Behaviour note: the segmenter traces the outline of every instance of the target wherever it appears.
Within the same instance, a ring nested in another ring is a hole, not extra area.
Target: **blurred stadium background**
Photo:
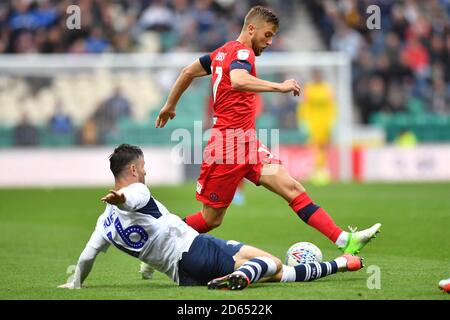
[[[306,1],[160,0],[99,0],[89,1],[16,0],[1,2],[0,9],[0,160],[6,166],[19,159],[27,169],[22,180],[14,170],[1,176],[0,185],[12,185],[44,183],[41,175],[34,179],[30,174],[52,169],[28,154],[38,152],[51,158],[70,151],[72,162],[64,165],[69,166],[96,154],[93,147],[111,146],[126,142],[157,149],[161,165],[168,165],[167,154],[177,142],[170,139],[174,128],[185,128],[193,134],[194,121],[201,121],[205,129],[212,123],[209,108],[210,84],[208,79],[198,80],[180,102],[177,116],[166,131],[154,129],[154,121],[180,69],[204,52],[209,52],[224,42],[237,37],[244,16],[250,6],[263,3],[273,7],[281,16],[281,28],[270,51],[258,59],[258,74],[263,78],[278,81],[293,76],[304,85],[311,81],[312,70],[319,70],[330,87],[337,110],[328,151],[328,170],[334,180],[450,180],[450,119],[449,0],[420,1],[328,1],[310,0]],[[264,94],[257,123],[259,128],[280,130],[280,155],[296,177],[305,181],[313,177],[316,153],[308,141],[308,131],[299,116],[305,95],[298,100],[286,95]],[[166,181],[161,177],[152,182],[173,183],[196,177],[196,166],[185,165],[177,171],[181,176]],[[368,30],[367,21],[372,13],[366,9],[375,4],[379,9],[379,30]],[[66,9],[77,4],[80,14],[80,29],[68,29],[67,24],[73,12]],[[78,174],[59,178],[54,183],[71,185]],[[91,176],[89,185],[105,183],[98,176]]]
[[[0,2],[0,215],[4,230],[0,243],[3,266],[16,283],[4,279],[1,287],[13,289],[3,297],[31,297],[21,281],[24,264],[46,263],[42,248],[47,247],[55,263],[47,266],[51,272],[58,273],[77,257],[102,209],[100,202],[87,207],[88,202],[97,201],[104,191],[86,186],[110,186],[113,180],[108,168],[108,156],[118,143],[139,144],[146,156],[149,185],[171,185],[155,189],[158,198],[181,215],[198,210],[200,204],[193,199],[199,165],[178,161],[173,148],[181,142],[171,135],[180,127],[193,136],[200,137],[195,124],[205,130],[211,126],[209,77],[196,80],[178,105],[176,118],[163,129],[154,128],[155,119],[173,83],[182,67],[226,41],[237,38],[245,13],[254,4],[269,5],[281,18],[281,28],[270,49],[257,59],[257,73],[260,78],[277,81],[293,77],[306,86],[311,83],[315,71],[319,71],[330,94],[323,96],[313,90],[299,98],[280,94],[262,94],[257,129],[279,129],[279,144],[276,151],[294,176],[307,184],[318,201],[331,211],[337,222],[369,225],[379,218],[386,225],[385,230],[401,236],[385,239],[383,250],[375,244],[372,253],[383,253],[377,260],[381,267],[399,268],[387,275],[392,291],[385,295],[354,296],[351,290],[344,293],[350,298],[398,298],[411,273],[403,264],[429,268],[433,272],[421,275],[420,284],[415,283],[405,298],[428,298],[445,268],[443,258],[448,251],[448,195],[450,175],[450,0],[360,0],[248,1],[226,0],[13,0]],[[293,217],[282,219],[279,230],[273,230],[272,215],[287,216],[284,203],[258,189],[246,189],[251,205],[229,211],[231,216],[215,234],[226,238],[235,237],[263,247],[281,256],[291,243],[307,239],[316,243],[329,255],[332,247],[314,231],[301,227],[302,239],[298,239],[298,221]],[[311,143],[309,128],[302,117],[307,95],[315,97],[316,107],[331,110],[332,130],[323,161],[317,146]],[[28,259],[3,249],[14,244],[17,228],[25,228],[34,238]],[[322,280],[311,296],[301,297],[340,298],[344,289]],[[63,278],[44,274],[33,297],[61,297],[61,293],[46,292],[46,285],[56,286]],[[253,218],[261,221],[258,231],[270,230],[278,239],[269,243],[261,234],[237,228],[243,220],[250,225]],[[107,286],[119,280],[107,263],[98,267],[108,276],[93,283]],[[366,10],[371,5],[378,5],[380,29],[369,29],[366,24],[372,13]],[[69,29],[66,24],[75,11],[66,11],[72,4],[80,8],[80,29]],[[422,235],[432,232],[434,242],[419,242],[409,251],[413,228]],[[125,272],[136,272],[136,264],[116,264],[123,259],[119,254],[108,260]],[[300,297],[294,286],[286,291],[273,291],[275,297],[287,299]],[[156,298],[193,297],[191,293],[168,291]],[[205,139],[194,139],[191,145],[191,158],[206,143]],[[131,297],[137,297],[133,286],[121,288]],[[316,171],[318,163],[325,163],[325,178]],[[95,288],[87,296],[116,298],[121,296],[95,295]],[[442,182],[437,184],[402,184],[419,181]],[[265,295],[256,289],[250,298],[261,298]],[[67,231],[57,239],[51,236],[62,229]],[[433,286],[429,291],[422,289],[426,282]],[[327,187],[317,187],[330,181],[335,182]],[[16,191],[16,187],[39,187]],[[356,283],[347,283],[349,289],[355,289]],[[397,212],[410,218],[406,223]],[[61,187],[83,187],[65,191]],[[365,185],[360,182],[384,182]],[[425,211],[435,214],[426,218]],[[124,281],[136,281],[126,276]],[[78,292],[75,297],[87,297]]]

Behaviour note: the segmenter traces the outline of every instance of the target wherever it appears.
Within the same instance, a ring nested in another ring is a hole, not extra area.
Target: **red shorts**
[[[196,199],[204,204],[214,208],[219,208],[228,207],[232,201],[236,190],[241,180],[245,178],[259,186],[260,175],[264,164],[281,164],[281,161],[275,158],[271,151],[259,141],[254,142],[255,147],[249,147],[250,143],[246,143],[245,154],[245,161],[236,161],[236,155],[234,161],[228,162],[222,159],[221,163],[216,163],[219,161],[208,161],[204,158],[197,183]],[[209,144],[204,151],[206,155]],[[250,155],[253,151],[254,157]]]

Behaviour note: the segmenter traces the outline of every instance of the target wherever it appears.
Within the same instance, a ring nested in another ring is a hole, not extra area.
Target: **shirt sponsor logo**
[[[226,55],[226,54],[227,53],[219,52],[216,56],[214,60],[221,61],[223,61],[225,59]]]
[[[250,54],[249,50],[243,49],[239,50],[238,49],[237,56],[240,61],[241,60],[247,60]]]

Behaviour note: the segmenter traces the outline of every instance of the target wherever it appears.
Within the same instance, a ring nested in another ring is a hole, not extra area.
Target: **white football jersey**
[[[106,251],[108,244],[112,244],[121,250],[149,264],[159,271],[164,273],[178,283],[178,263],[183,252],[187,252],[198,232],[186,224],[177,216],[169,212],[166,207],[152,197],[148,188],[143,183],[135,183],[121,190],[124,194],[127,202],[118,206],[107,204],[104,212],[98,219],[95,231],[87,245],[102,251]]]

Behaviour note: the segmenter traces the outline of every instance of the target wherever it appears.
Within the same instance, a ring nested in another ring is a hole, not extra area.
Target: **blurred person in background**
[[[396,137],[394,142],[397,146],[405,148],[413,148],[417,145],[418,141],[416,136],[413,131],[407,128],[404,129],[403,128],[397,137]]]
[[[100,142],[98,138],[97,131],[97,127],[95,121],[91,118],[89,118],[82,126],[79,130],[78,133],[78,143],[81,145],[91,146],[99,144]]]
[[[97,108],[92,117],[92,118],[96,125],[97,131],[97,136],[100,142],[103,143],[107,135],[112,132],[116,129],[117,122],[121,119],[130,117],[132,108],[131,104],[120,88],[116,87],[113,92],[111,96],[105,99]]]
[[[23,112],[20,122],[14,127],[13,132],[14,145],[19,146],[35,146],[39,144],[39,132],[37,127],[30,122],[28,116]]]
[[[72,132],[73,130],[73,124],[71,118],[68,114],[64,112],[64,108],[61,101],[58,101],[56,105],[55,112],[49,120],[48,124],[48,128],[51,133],[58,134],[67,134]]]
[[[337,112],[333,90],[329,84],[323,80],[323,76],[320,70],[314,69],[312,72],[312,81],[305,85],[303,100],[299,102],[297,112],[298,125],[300,130],[305,130],[308,134],[308,143],[314,150],[316,155],[315,160],[315,167],[311,177],[312,182],[319,185],[328,184],[331,180],[331,176],[328,167],[327,153],[331,140]]]

